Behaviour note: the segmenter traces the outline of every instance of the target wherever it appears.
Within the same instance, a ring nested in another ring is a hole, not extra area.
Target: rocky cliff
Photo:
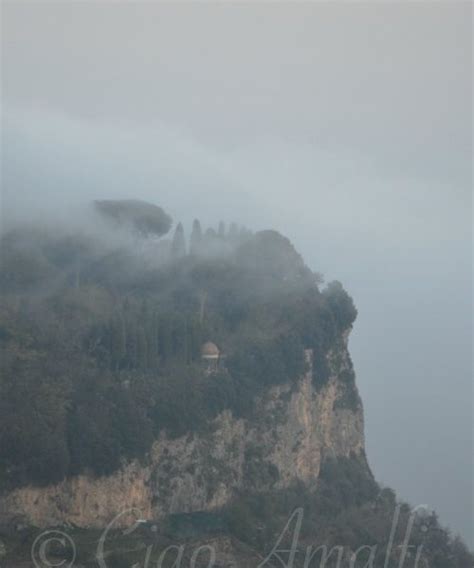
[[[352,404],[347,404],[347,386],[342,378],[351,366],[345,337],[336,353],[331,351],[328,356],[333,362],[331,375],[323,386],[316,387],[313,375],[313,352],[309,349],[305,353],[308,365],[306,374],[293,384],[273,386],[259,400],[252,418],[236,419],[229,410],[222,412],[205,431],[193,432],[179,438],[170,438],[165,432],[154,442],[145,464],[133,460],[111,476],[99,477],[82,475],[67,479],[61,483],[44,487],[27,486],[15,490],[0,498],[0,515],[3,521],[33,524],[40,527],[69,523],[82,527],[103,526],[125,511],[134,509],[133,518],[155,519],[171,513],[216,509],[226,504],[240,491],[262,491],[288,487],[299,481],[311,488],[317,484],[321,464],[325,457],[343,457],[358,456],[365,460],[362,405],[355,390]],[[129,515],[123,513],[115,525],[125,525],[130,522]]]

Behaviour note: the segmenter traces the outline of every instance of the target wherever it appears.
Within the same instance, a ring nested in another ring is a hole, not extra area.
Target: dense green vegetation
[[[396,568],[414,568],[424,566],[431,568],[469,568],[473,566],[474,558],[459,538],[453,536],[439,524],[436,514],[431,511],[421,511],[415,515],[409,504],[397,502],[394,492],[387,488],[381,489],[373,479],[364,459],[352,458],[328,459],[323,463],[317,490],[312,492],[303,486],[296,486],[288,490],[240,496],[225,512],[226,530],[259,551],[264,557],[274,549],[279,537],[283,535],[278,550],[291,550],[295,531],[298,535],[294,567],[359,568],[379,567]],[[297,532],[295,519],[286,532],[282,530],[296,509],[302,510],[301,530]],[[402,546],[410,524],[410,516],[414,520],[409,536],[409,547],[407,556],[401,565]],[[392,547],[390,543],[391,527],[395,527]],[[273,556],[274,566],[280,566],[282,561]],[[289,555],[284,553],[279,556],[284,561],[288,561]],[[419,549],[420,557],[416,565],[416,554]],[[351,557],[359,549],[356,559]],[[328,558],[323,555],[327,550]]]
[[[341,341],[342,332],[350,327],[356,315],[351,299],[337,282],[320,291],[318,277],[307,268],[288,240],[272,230],[253,234],[235,227],[203,231],[196,220],[188,253],[182,225],[178,225],[172,240],[149,240],[145,251],[135,240],[126,246],[112,247],[109,239],[80,235],[57,235],[41,229],[19,229],[4,235],[0,244],[0,343],[1,353],[0,404],[0,486],[5,489],[30,482],[46,484],[86,470],[99,475],[113,472],[125,459],[144,459],[152,441],[164,427],[172,436],[208,427],[212,419],[226,407],[239,416],[251,414],[255,397],[272,384],[296,381],[305,370],[303,348],[312,348],[315,353],[315,384],[322,386],[332,372],[326,354]],[[206,375],[199,351],[206,340],[213,340],[226,356],[217,376]],[[348,386],[354,381],[349,371]]]
[[[146,240],[143,235],[167,230],[167,217],[155,210],[157,226],[135,224],[133,242],[112,247],[109,233],[102,239],[88,235],[57,235],[41,229],[19,229],[3,235],[0,245],[0,487],[3,491],[25,483],[48,484],[85,470],[96,475],[108,474],[133,457],[144,461],[151,444],[163,428],[172,436],[212,427],[212,419],[224,408],[239,416],[252,416],[257,396],[273,384],[294,383],[306,370],[303,349],[314,351],[313,382],[320,389],[337,372],[343,393],[334,407],[356,408],[360,405],[350,360],[341,360],[341,342],[356,317],[355,305],[339,283],[333,282],[321,290],[321,278],[309,270],[287,239],[272,230],[253,235],[234,226],[203,230],[195,220],[188,247],[182,225],[177,226],[172,239]],[[113,568],[141,563],[150,546],[150,564],[156,565],[162,550],[171,545],[191,544],[183,565],[187,565],[194,546],[210,536],[226,535],[261,555],[269,554],[292,512],[300,506],[305,512],[294,566],[321,566],[321,552],[316,553],[309,564],[304,564],[307,548],[343,546],[344,561],[337,565],[337,554],[330,557],[325,566],[350,566],[350,555],[361,546],[376,546],[373,566],[384,565],[394,511],[400,511],[394,551],[386,568],[399,566],[399,550],[410,515],[409,506],[397,503],[393,491],[378,488],[364,459],[324,460],[316,492],[299,485],[284,491],[262,492],[276,474],[256,455],[248,455],[245,473],[257,493],[241,495],[221,512],[170,516],[153,533],[145,526],[125,536],[120,530],[111,534],[107,565]],[[432,512],[415,522],[410,543],[423,548],[423,564],[432,568],[472,568],[473,559],[461,541],[442,528]],[[16,558],[28,560],[36,530],[27,528],[0,535],[6,546],[6,562],[14,567]],[[96,566],[95,554],[100,533],[70,528],[82,566]],[[217,343],[225,359],[216,374],[208,375],[201,359],[201,345],[208,340]],[[368,566],[368,549],[351,566],[360,568]],[[414,556],[406,558],[405,567],[414,568]],[[281,544],[291,546],[291,533],[287,533]],[[139,210],[131,203],[132,219]]]

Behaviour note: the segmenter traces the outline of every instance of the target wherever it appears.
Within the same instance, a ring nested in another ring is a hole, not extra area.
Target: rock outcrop
[[[237,419],[228,411],[221,413],[205,432],[196,432],[172,439],[163,432],[153,445],[146,463],[130,462],[112,475],[99,478],[81,475],[47,487],[22,487],[0,497],[0,517],[11,522],[23,522],[43,527],[69,523],[82,527],[103,527],[119,515],[115,525],[128,525],[130,518],[157,519],[171,513],[214,510],[228,503],[238,491],[262,491],[288,487],[299,481],[310,487],[316,486],[322,460],[326,457],[360,457],[365,460],[362,405],[356,391],[351,404],[347,404],[347,387],[342,377],[351,366],[345,337],[336,353],[329,354],[338,362],[331,365],[331,375],[324,385],[316,387],[312,367],[312,352],[307,350],[308,371],[299,381],[270,388],[256,405],[254,416],[250,419]]]

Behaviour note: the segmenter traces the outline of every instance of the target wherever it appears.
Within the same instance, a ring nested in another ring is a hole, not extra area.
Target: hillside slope
[[[253,234],[235,228],[203,231],[196,221],[188,250],[180,224],[173,239],[126,240],[85,235],[58,235],[36,228],[19,229],[2,236],[0,287],[0,523],[9,562],[25,554],[40,529],[65,525],[76,538],[94,534],[116,518],[114,532],[138,519],[160,524],[155,536],[178,543],[214,539],[226,550],[244,550],[258,558],[264,557],[295,508],[305,512],[301,528],[301,551],[311,545],[343,545],[343,558],[348,561],[361,545],[378,561],[391,554],[386,568],[398,565],[401,549],[386,550],[394,516],[401,522],[392,537],[401,545],[408,524],[420,556],[407,556],[413,564],[423,561],[428,568],[472,568],[472,557],[461,542],[439,526],[435,513],[427,513],[411,522],[411,509],[374,481],[365,457],[362,406],[348,349],[348,338],[357,313],[352,301],[338,281],[321,288],[321,277],[311,272],[288,240],[274,230]],[[116,567],[121,566],[120,553],[137,563],[136,542],[125,552],[117,552]],[[83,566],[94,565],[94,555],[86,545]],[[363,554],[352,566],[367,566]],[[288,534],[281,542],[293,542]]]

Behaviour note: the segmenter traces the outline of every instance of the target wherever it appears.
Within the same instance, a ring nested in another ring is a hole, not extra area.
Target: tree
[[[205,232],[203,238],[203,251],[202,249],[203,254],[209,256],[213,256],[216,250],[216,246],[218,249],[217,240],[217,235],[216,230],[210,227]]]
[[[146,332],[143,325],[138,325],[136,330],[137,336],[136,340],[137,348],[137,358],[136,367],[143,370],[148,368],[148,340]]]
[[[344,289],[341,283],[337,281],[334,281],[329,283],[323,291],[323,295],[326,299],[333,313],[334,318],[339,329],[344,330],[350,328],[355,320],[357,315],[357,311],[351,298]]]
[[[197,218],[193,222],[192,232],[190,238],[190,255],[198,255],[202,246],[202,230],[200,222]]]
[[[125,321],[122,313],[118,313],[116,317],[112,321],[110,325],[110,346],[112,367],[115,369],[119,369],[126,355],[126,351],[127,343]]]
[[[182,258],[186,253],[186,245],[183,226],[182,223],[179,223],[176,228],[171,245],[171,256],[173,259]]]
[[[117,226],[128,226],[134,232],[142,237],[157,236],[161,236],[165,234],[170,230],[172,222],[171,218],[162,208],[150,203],[138,200],[99,200],[94,202],[95,208],[103,218]]]

